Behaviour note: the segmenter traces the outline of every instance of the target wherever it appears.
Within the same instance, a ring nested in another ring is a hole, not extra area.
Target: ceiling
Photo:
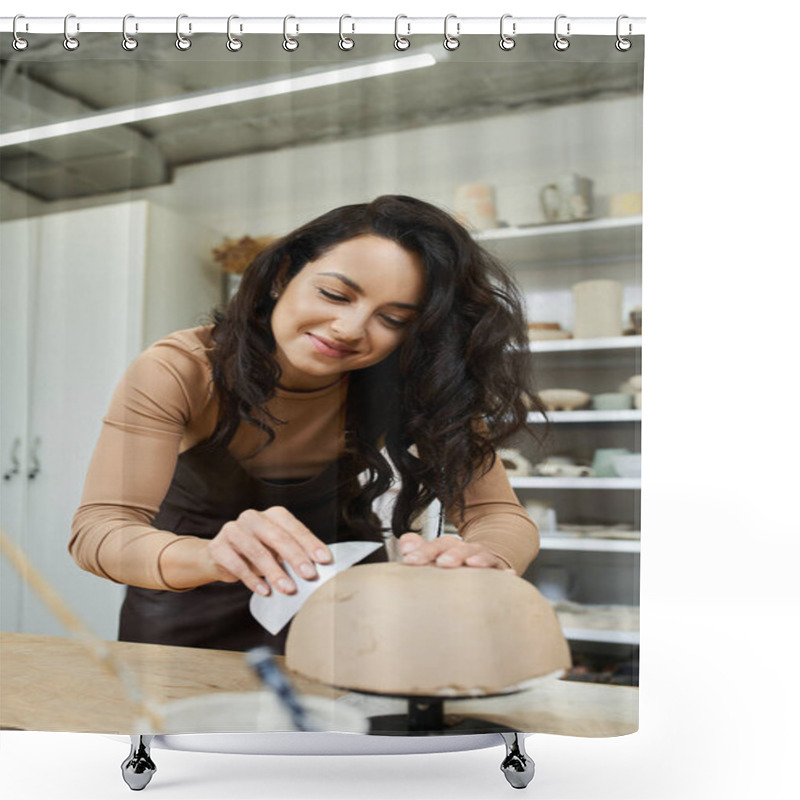
[[[600,98],[642,93],[643,37],[635,37],[632,50],[622,54],[613,47],[613,37],[576,37],[566,52],[555,51],[550,35],[521,37],[513,51],[501,51],[497,36],[468,36],[456,51],[446,52],[438,36],[415,36],[408,54],[430,48],[439,62],[433,67],[134,123],[0,148],[0,181],[45,201],[89,196],[168,183],[176,167],[221,158],[510,113]],[[66,52],[59,36],[31,37],[29,49],[17,54],[4,36],[0,46],[0,132],[10,132],[109,109],[180,98],[190,94],[314,72],[395,55],[390,36],[362,36],[350,52],[341,52],[330,34],[304,35],[297,52],[285,53],[280,37],[259,35],[244,39],[244,47],[234,55],[226,50],[224,36],[199,35],[184,53],[174,47],[174,35],[148,35],[133,52],[123,51],[118,34],[87,34],[76,51]]]

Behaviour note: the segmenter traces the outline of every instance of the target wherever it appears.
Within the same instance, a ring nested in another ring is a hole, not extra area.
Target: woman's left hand
[[[403,563],[411,565],[432,565],[445,568],[452,568],[466,566],[470,567],[502,569],[517,574],[514,570],[482,545],[464,542],[460,537],[445,534],[433,540],[428,541],[418,534],[409,532],[402,535],[397,542],[403,558]]]

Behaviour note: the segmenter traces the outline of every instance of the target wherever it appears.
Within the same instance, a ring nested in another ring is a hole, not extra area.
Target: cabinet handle
[[[37,436],[34,440],[30,456],[30,462],[32,466],[28,473],[28,479],[32,480],[37,476],[40,471],[40,463],[38,459],[38,450],[41,443],[41,438]]]
[[[21,438],[16,436],[12,444],[11,459],[12,468],[3,474],[3,481],[10,481],[13,476],[19,473],[20,469],[19,454],[19,450],[21,443]]]

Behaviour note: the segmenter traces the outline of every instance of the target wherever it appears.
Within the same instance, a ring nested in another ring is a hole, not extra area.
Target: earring
[[[280,294],[276,289],[272,289],[270,293],[270,297],[274,299],[278,298]]]

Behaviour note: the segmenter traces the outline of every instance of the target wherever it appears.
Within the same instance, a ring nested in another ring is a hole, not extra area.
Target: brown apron
[[[366,538],[362,534],[346,529],[341,519],[340,491],[343,487],[340,466],[351,455],[345,454],[312,478],[294,483],[271,482],[252,477],[223,446],[202,442],[179,455],[171,485],[152,524],[158,529],[209,539],[213,538],[225,523],[235,519],[246,509],[264,510],[270,506],[283,505],[325,543]],[[276,635],[269,634],[250,614],[249,603],[252,593],[244,583],[213,582],[182,592],[128,586],[120,614],[118,640],[124,641],[242,651],[266,644],[283,654],[290,623]],[[361,562],[387,561],[385,546]],[[383,541],[377,533],[374,541]]]

